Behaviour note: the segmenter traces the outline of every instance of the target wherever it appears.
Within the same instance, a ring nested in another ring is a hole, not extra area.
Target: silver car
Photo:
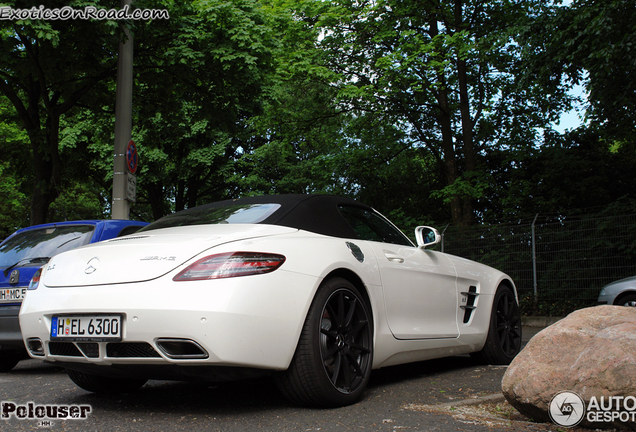
[[[630,277],[613,282],[603,287],[598,298],[598,304],[616,305],[636,307],[636,276]]]

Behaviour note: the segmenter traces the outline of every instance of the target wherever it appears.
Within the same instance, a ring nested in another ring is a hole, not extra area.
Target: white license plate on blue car
[[[91,341],[119,341],[122,337],[122,316],[117,314],[111,314],[107,315],[86,315],[52,316],[51,339],[56,340]]]
[[[20,288],[4,288],[0,289],[0,303],[18,303],[22,301],[26,295],[27,289],[25,286]]]

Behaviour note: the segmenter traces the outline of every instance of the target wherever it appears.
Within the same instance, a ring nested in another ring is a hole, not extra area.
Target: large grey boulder
[[[636,430],[636,341],[636,308],[617,306],[598,306],[574,312],[535,335],[511,363],[502,379],[502,391],[508,402],[524,415],[536,420],[550,421],[549,409],[552,398],[558,393],[564,391],[574,392],[581,397],[584,409],[599,406],[601,411],[619,411],[628,413],[614,416],[614,422],[606,421],[612,417],[606,414],[602,418],[595,414],[585,415],[580,425],[593,428],[606,427]],[[621,402],[617,409],[606,409],[610,401],[614,402],[614,407]],[[600,412],[590,408],[587,412]],[[589,422],[590,418],[602,422]],[[572,403],[571,399],[561,406]]]

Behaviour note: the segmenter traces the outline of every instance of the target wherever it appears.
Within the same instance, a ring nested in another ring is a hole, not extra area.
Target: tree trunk
[[[435,118],[440,127],[442,138],[442,168],[447,186],[453,185],[460,176],[455,150],[452,123],[451,109],[449,99],[449,91],[446,86],[447,80],[443,72],[438,72],[437,80],[440,85],[439,90],[435,92],[439,112]],[[460,196],[453,196],[450,201],[450,208],[452,221],[455,226],[464,226],[466,223],[465,206],[463,200]],[[430,22],[431,39],[439,34],[437,19],[434,17]]]
[[[464,173],[469,173],[475,171],[477,167],[476,157],[473,142],[473,127],[474,123],[470,111],[470,101],[468,91],[467,64],[464,59],[458,57],[456,63],[460,100],[460,111],[461,119],[464,160]],[[462,225],[471,225],[474,220],[474,206],[472,197],[467,196],[462,198],[463,203],[462,218]],[[462,0],[456,0],[455,7],[455,24],[458,31],[464,30],[463,16]]]
[[[50,113],[47,119],[47,125],[44,131],[38,128],[27,131],[29,135],[31,143],[34,172],[34,185],[33,194],[31,200],[31,216],[30,214],[31,226],[48,222],[47,217],[50,206],[59,195],[59,187],[61,183],[61,162],[58,149],[59,117],[56,113]],[[35,126],[39,124],[39,121],[32,121],[31,124]]]

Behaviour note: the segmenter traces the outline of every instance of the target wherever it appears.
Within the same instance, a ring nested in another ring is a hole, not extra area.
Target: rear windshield
[[[272,204],[249,204],[221,207],[197,208],[168,215],[160,219],[141,229],[140,232],[163,228],[194,225],[217,224],[256,224],[261,222],[267,218],[282,206],[279,204],[270,203]]]
[[[0,268],[6,268],[10,266],[24,265],[28,265],[31,260],[36,261],[41,265],[42,261],[46,262],[47,258],[50,258],[60,253],[89,243],[92,237],[95,226],[89,225],[74,225],[72,226],[50,227],[25,231],[14,236],[8,239],[0,247]]]

